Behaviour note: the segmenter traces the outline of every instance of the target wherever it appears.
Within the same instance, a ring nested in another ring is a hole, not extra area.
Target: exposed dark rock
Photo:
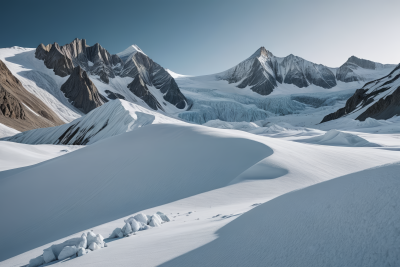
[[[394,81],[399,81],[400,77],[400,63],[389,75],[365,84],[362,89],[358,89],[355,93],[346,103],[345,107],[340,109],[334,113],[325,116],[321,123],[324,122],[339,118],[355,111],[362,111],[360,115],[355,119],[362,121],[368,118],[381,119],[388,119],[396,115],[400,115],[400,87],[396,86]]]
[[[110,78],[114,78],[115,76],[113,68],[119,63],[119,68],[121,68],[121,61],[118,56],[115,55],[111,56],[107,50],[97,43],[93,46],[88,46],[85,39],[78,39],[76,38],[70,43],[60,47],[56,42],[52,45],[45,46],[42,44],[37,47],[35,54],[36,58],[44,60],[46,67],[53,69],[56,74],[62,77],[64,77],[72,73],[74,67],[79,66],[91,74],[100,76],[100,78],[103,82],[108,83]],[[117,62],[114,65],[113,62]]]
[[[35,96],[30,93],[24,88],[19,80],[12,74],[4,63],[0,59],[0,122],[14,129],[21,131],[44,127],[49,127],[63,124],[63,121],[49,108],[40,100]]]
[[[154,96],[150,93],[148,88],[145,83],[142,79],[139,74],[137,74],[133,81],[128,85],[129,90],[138,97],[142,99],[148,106],[155,110],[160,109],[160,110],[164,110],[160,104]]]
[[[6,90],[1,84],[0,87],[0,115],[13,119],[20,119],[25,120],[26,116],[24,110],[20,101],[8,92]]]
[[[358,89],[353,96],[348,99],[344,108],[342,108],[333,113],[326,115],[321,122],[321,123],[340,118],[341,117],[354,111],[359,104],[364,100],[364,95],[367,90],[363,89]]]
[[[61,86],[61,90],[72,104],[83,112],[87,113],[96,108],[100,106],[105,102],[102,98],[96,87],[93,83],[89,78],[86,72],[78,65],[65,83]]]
[[[108,98],[113,100],[117,99],[121,99],[125,100],[125,97],[120,94],[112,92],[113,91],[105,90],[105,93],[107,93],[107,96]]]
[[[54,70],[55,74],[59,76],[64,77],[71,74],[74,66],[71,59],[62,53],[61,49],[57,43],[54,43],[51,47],[50,51],[47,54],[44,60],[44,64],[45,64],[47,68],[52,69]],[[43,55],[41,48],[38,54]],[[42,45],[38,46],[41,47]]]
[[[153,109],[163,109],[154,96],[150,97],[147,95],[151,94],[146,86],[153,86],[157,89],[160,90],[163,95],[163,99],[180,109],[185,108],[187,102],[185,97],[181,92],[178,86],[172,76],[167,71],[144,54],[139,52],[138,52],[125,62],[125,65],[121,75],[129,76],[135,74],[133,82],[128,87],[135,95],[139,94],[144,101]],[[138,85],[138,89],[134,87]],[[135,77],[140,77],[140,80]],[[154,99],[157,103],[155,105]]]
[[[110,78],[115,78],[116,75],[123,77],[128,77],[135,78],[138,74],[142,80],[131,84],[130,88],[132,92],[139,93],[143,99],[147,103],[153,108],[157,108],[159,104],[155,96],[148,96],[152,93],[141,85],[142,81],[145,87],[150,86],[160,90],[163,95],[163,99],[180,109],[184,109],[187,104],[186,99],[173,78],[167,71],[144,54],[140,49],[134,50],[132,54],[127,55],[127,62],[125,62],[117,55],[112,55],[98,43],[92,46],[88,46],[85,39],[75,39],[74,41],[61,47],[56,43],[46,46],[42,44],[37,47],[35,55],[38,59],[44,60],[47,67],[53,69],[56,74],[63,77],[71,74],[74,68],[78,66],[91,75],[98,75],[101,81],[107,84],[110,82]],[[139,88],[132,88],[133,84],[139,86]],[[121,99],[122,96],[113,95],[116,97]]]
[[[312,84],[328,89],[336,86],[336,81],[335,76],[331,70],[325,66],[312,63],[293,55],[290,55],[282,59],[276,57],[262,46],[250,57],[236,66],[222,73],[217,75],[218,79],[226,80],[230,83],[236,83],[242,81],[236,86],[239,88],[244,88],[249,86],[251,90],[262,95],[269,95],[277,87],[279,83],[293,84],[300,88],[308,86]]]

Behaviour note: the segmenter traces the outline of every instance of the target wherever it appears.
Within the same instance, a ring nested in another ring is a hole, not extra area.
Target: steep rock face
[[[106,83],[108,83],[110,78],[114,78],[115,76],[113,69],[122,62],[117,55],[112,55],[98,43],[92,46],[88,46],[85,39],[76,39],[74,41],[61,47],[56,43],[46,46],[40,44],[36,50],[35,56],[39,59],[44,60],[46,67],[53,69],[56,74],[62,77],[64,77],[72,73],[74,67],[79,66],[91,74],[100,76],[101,80]]]
[[[46,66],[53,69],[56,74],[64,77],[71,74],[77,66],[84,70],[87,75],[96,75],[104,83],[109,84],[110,80],[118,76],[124,78],[129,77],[137,80],[132,80],[128,87],[130,91],[144,100],[151,108],[156,109],[167,110],[162,105],[166,107],[172,103],[173,108],[182,109],[187,108],[187,102],[185,97],[181,92],[173,77],[163,68],[148,57],[139,47],[132,45],[122,52],[116,55],[112,55],[98,43],[92,46],[88,46],[85,39],[75,39],[74,41],[61,47],[56,43],[46,46],[42,44],[37,47],[35,55],[39,60],[44,60]],[[121,94],[108,90],[111,94],[107,93],[108,99],[125,98]],[[83,110],[83,102],[79,104],[81,110]],[[92,109],[92,105],[86,109],[86,112]],[[76,91],[73,96],[68,96],[73,98],[76,97]],[[139,75],[141,79],[135,79]],[[138,85],[138,89],[133,87]],[[127,100],[129,96],[125,95]],[[96,104],[94,106],[99,104],[96,100]]]
[[[336,74],[336,80],[344,82],[351,82],[358,81],[365,82],[372,79],[368,79],[368,76],[365,75],[365,70],[379,70],[388,69],[385,75],[391,71],[396,65],[390,64],[382,64],[367,60],[358,58],[352,55],[344,64],[337,69]]]
[[[346,102],[346,106],[344,108],[340,109],[334,113],[325,116],[321,123],[342,117],[343,116],[351,116],[358,120],[363,121],[368,118],[381,119],[388,119],[396,115],[400,115],[400,63],[390,74],[382,78],[366,83],[362,89],[358,89],[352,97]]]
[[[25,120],[26,116],[24,110],[20,101],[8,92],[7,91],[1,84],[0,87],[0,115],[13,119],[18,119]]]
[[[291,55],[284,58],[275,57],[271,52],[262,47],[250,57],[236,66],[222,73],[217,74],[217,79],[228,81],[230,83],[236,83],[241,82],[236,86],[239,88],[244,88],[249,86],[251,90],[262,95],[268,95],[277,87],[279,83],[293,84],[300,88],[309,86],[313,84],[328,89],[336,86],[335,76],[331,70],[325,66],[312,63],[301,58]]]
[[[62,120],[49,108],[35,96],[30,93],[24,88],[19,80],[12,74],[4,63],[0,60],[0,123],[2,123],[17,130],[22,131],[44,127],[49,127],[63,124]]]
[[[358,105],[363,101],[366,90],[362,89],[357,89],[353,96],[350,97],[346,102],[346,103],[345,107],[340,109],[333,113],[326,115],[321,122],[321,123],[336,119],[337,119],[350,113],[355,110]]]
[[[185,97],[181,92],[173,77],[163,68],[152,60],[146,55],[140,52],[134,52],[127,60],[121,72],[121,77],[133,77],[134,81],[128,85],[128,88],[137,96],[144,100],[151,108],[164,110],[160,103],[164,100],[170,103],[179,109],[184,109],[187,105],[187,101]],[[159,90],[162,95],[162,99],[159,99],[150,92],[147,87],[153,87],[157,90]]]
[[[128,85],[129,90],[144,101],[151,108],[155,110],[159,109],[165,111],[157,100],[151,93],[146,85],[146,84],[142,79],[139,74],[137,74],[133,81]]]
[[[61,90],[72,104],[83,112],[86,113],[102,105],[106,100],[99,93],[96,87],[93,83],[89,78],[86,72],[78,65],[65,83],[61,86]]]

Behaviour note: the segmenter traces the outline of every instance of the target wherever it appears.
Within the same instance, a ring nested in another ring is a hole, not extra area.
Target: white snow
[[[342,132],[334,129],[325,133],[324,135],[315,137],[308,139],[304,139],[300,140],[303,142],[312,143],[323,145],[342,146],[364,147],[369,146],[380,146],[378,145],[370,142],[365,139],[354,134]]]
[[[15,143],[12,142],[0,141],[0,172],[8,170],[15,169],[32,165],[63,155],[76,150],[83,146],[52,145],[31,145]]]
[[[69,122],[81,116],[81,112],[71,105],[65,97],[60,89],[62,84],[69,78],[67,77],[60,77],[54,74],[53,70],[49,69],[45,66],[43,61],[35,58],[35,49],[29,48],[14,47],[12,48],[0,48],[0,60],[2,60],[11,72],[22,84],[25,89],[37,97],[57,114],[64,122]]]
[[[16,134],[20,133],[20,132],[3,124],[0,123],[0,138],[2,138],[12,136]]]
[[[224,244],[232,240],[218,233],[243,216],[246,226],[235,227],[228,234],[250,244],[254,235],[244,234],[252,228],[259,236],[253,246],[254,253],[265,255],[262,245],[258,246],[260,239],[268,240],[268,224],[263,223],[264,214],[270,218],[278,218],[261,211],[246,220],[247,212],[260,203],[269,203],[283,214],[294,214],[289,210],[273,205],[273,199],[286,193],[341,176],[400,161],[399,152],[377,147],[353,147],[319,146],[256,135],[240,131],[215,129],[207,127],[182,124],[158,124],[140,128],[130,132],[102,140],[84,148],[9,176],[0,172],[0,208],[5,216],[2,223],[0,246],[3,252],[1,261],[7,266],[24,265],[37,255],[52,242],[60,243],[72,233],[78,233],[91,229],[107,237],[116,228],[121,226],[121,218],[129,218],[133,212],[153,214],[161,210],[171,218],[169,223],[148,231],[141,231],[136,235],[110,242],[107,249],[63,262],[64,265],[106,266],[111,264],[120,265],[156,266],[174,259],[178,261],[191,254],[195,260],[200,246],[210,247],[220,239]],[[27,228],[24,236],[8,237],[16,229],[21,229],[25,217],[30,214],[30,224],[35,226],[34,230]],[[30,202],[16,200],[12,206],[5,205],[11,191],[15,200],[30,198]],[[294,208],[302,205],[300,197],[287,205]],[[263,257],[255,257],[254,261],[244,258],[251,265]],[[291,248],[286,241],[289,236],[282,236],[283,244]],[[297,238],[295,243],[302,247],[302,238]],[[239,266],[247,266],[243,261],[238,261]],[[261,222],[267,228],[258,228]],[[298,219],[291,219],[290,222],[296,223]],[[207,261],[217,260],[210,256]],[[283,225],[281,220],[274,225]]]
[[[124,50],[116,54],[117,55],[125,62],[130,56],[138,52],[143,53],[144,55],[144,53],[136,44],[130,46]]]
[[[141,106],[122,100],[117,99],[109,102],[93,110],[84,116],[70,123],[55,127],[30,130],[6,139],[15,142],[31,144],[61,144],[67,141],[69,135],[65,135],[68,129],[72,128],[69,133],[70,134],[76,130],[77,132],[69,140],[68,144],[73,144],[77,140],[86,140],[86,144],[91,144],[105,138],[131,131],[138,128],[151,124],[168,123],[172,123],[179,124],[184,122],[145,108]],[[65,137],[60,139],[63,135]],[[80,131],[77,130],[79,127]]]

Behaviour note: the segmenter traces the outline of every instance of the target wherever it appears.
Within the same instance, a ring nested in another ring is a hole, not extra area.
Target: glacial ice
[[[251,122],[265,119],[272,116],[280,116],[299,113],[308,108],[316,108],[335,105],[339,101],[343,101],[348,99],[353,94],[353,90],[348,90],[329,93],[315,93],[301,94],[283,95],[265,96],[243,95],[234,93],[230,93],[212,89],[186,88],[181,88],[182,91],[192,104],[190,110],[178,114],[181,119],[199,124],[203,124],[211,120],[218,120],[230,122],[240,122],[242,121]]]

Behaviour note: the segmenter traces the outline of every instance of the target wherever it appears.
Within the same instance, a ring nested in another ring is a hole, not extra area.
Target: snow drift
[[[323,135],[304,140],[300,140],[300,142],[313,143],[323,145],[339,146],[362,147],[375,147],[380,145],[376,144],[370,142],[365,139],[354,134],[342,132],[334,129],[327,132]]]
[[[278,267],[295,266],[301,267],[320,266],[361,266],[365,267],[386,266],[398,266],[400,262],[399,250],[400,242],[398,231],[398,224],[400,217],[397,205],[400,201],[400,179],[398,174],[400,170],[400,164],[396,163],[351,174],[284,195],[263,204],[244,214],[221,229],[217,233],[218,239],[168,262],[159,266],[274,266]]]
[[[218,188],[224,186],[249,167],[273,153],[269,147],[262,143],[244,138],[239,134],[200,126],[163,124],[143,127],[121,135],[109,138],[68,154],[25,169],[9,177],[6,173],[0,171],[0,209],[2,213],[2,226],[0,230],[0,261],[82,230],[123,217],[148,208],[157,206]],[[35,227],[26,227],[26,218],[29,218],[29,224]]]

